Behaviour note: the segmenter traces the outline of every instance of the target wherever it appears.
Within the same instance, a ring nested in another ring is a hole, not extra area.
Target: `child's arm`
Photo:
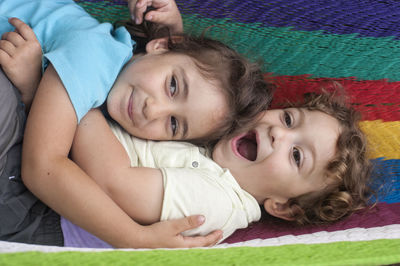
[[[20,92],[22,101],[24,102],[27,112],[29,109],[33,98],[41,77],[41,72],[42,52],[41,47],[33,31],[27,24],[16,18],[12,18],[8,21],[15,27],[15,31],[4,33],[0,42],[0,64],[4,72],[9,79]]]
[[[150,248],[161,247],[185,247],[210,245],[216,242],[219,235],[211,235],[201,238],[183,238],[178,233],[199,226],[202,222],[195,217],[159,223],[149,226],[141,226],[136,223],[112,201],[90,177],[74,163],[68,157],[77,126],[77,120],[74,109],[63,85],[53,67],[49,65],[44,74],[32,104],[26,127],[23,145],[22,168],[22,177],[27,187],[39,198],[58,213],[84,229],[116,247],[146,247]]]
[[[105,118],[98,109],[92,109],[81,121],[75,135],[71,151],[71,158],[79,166],[91,177],[95,180],[106,193],[134,220],[142,224],[151,224],[160,221],[161,208],[163,200],[163,185],[161,171],[158,169],[139,167],[132,168],[129,157],[124,148],[113,133]]]
[[[177,6],[174,0],[128,0],[128,6],[131,14],[136,24],[141,24],[144,19],[163,26],[167,26],[170,30],[172,34],[179,34],[183,32],[183,25],[181,15]],[[153,9],[145,14],[146,10],[150,5]]]
[[[143,224],[151,224],[159,221],[161,216],[162,206],[164,199],[164,186],[160,169],[140,167],[131,167],[130,159],[123,146],[111,130],[106,120],[99,110],[93,109],[85,116],[79,126],[75,136],[71,154],[74,161],[95,180],[122,209],[134,220]],[[222,231],[217,230],[212,233],[222,235]]]
[[[105,118],[100,111],[96,109],[92,109],[82,120],[75,136],[71,153],[72,159],[101,186],[114,201],[133,219],[142,224],[151,224],[159,221],[162,213],[162,206],[164,203],[164,186],[162,174],[160,169],[141,167],[131,167],[131,162],[127,152],[121,143],[112,131]],[[231,229],[223,227],[225,223],[230,220],[231,213],[227,214],[224,212],[211,216],[209,211],[203,209],[205,213],[199,213],[207,215],[210,223],[195,231],[190,232],[190,235],[197,233],[203,234],[213,229],[213,234],[219,234],[222,238],[222,230],[216,230],[216,226],[220,226],[225,229]],[[175,178],[180,180],[184,179],[191,180],[196,184],[194,179],[203,180],[193,169],[188,169],[176,168]],[[192,208],[193,204],[189,206],[185,205],[183,213],[194,213],[199,211],[198,207]],[[211,185],[205,190],[203,185],[201,191],[208,191],[212,195],[218,195],[214,191],[222,192]],[[173,200],[167,198],[166,201],[169,208],[175,209],[171,205]],[[147,158],[152,151],[143,151]],[[224,201],[224,196],[220,196],[223,203]],[[217,205],[221,206],[219,199]],[[177,193],[181,194],[178,187]],[[181,178],[184,174],[187,178]],[[128,147],[134,148],[127,143]]]

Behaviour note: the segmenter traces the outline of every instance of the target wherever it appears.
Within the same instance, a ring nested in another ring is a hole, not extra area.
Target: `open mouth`
[[[250,131],[238,138],[235,143],[235,147],[238,154],[242,157],[250,161],[255,161],[257,157],[257,150],[258,145],[257,140],[257,135],[255,131]]]

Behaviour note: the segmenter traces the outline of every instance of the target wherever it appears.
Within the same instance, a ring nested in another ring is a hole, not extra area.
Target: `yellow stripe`
[[[360,122],[360,126],[363,131],[367,136],[370,152],[370,158],[386,157],[386,159],[400,159],[400,121],[383,122],[382,120],[376,120],[372,121],[364,121]]]

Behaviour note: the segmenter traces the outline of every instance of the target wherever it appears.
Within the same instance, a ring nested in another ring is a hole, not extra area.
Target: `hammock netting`
[[[375,214],[374,226],[378,227],[400,223],[400,1],[390,0],[366,0],[360,1],[324,0],[176,0],[183,18],[185,32],[200,35],[206,27],[215,26],[207,31],[207,36],[223,41],[254,61],[264,63],[265,78],[277,85],[274,101],[293,100],[308,92],[318,91],[322,86],[338,82],[345,88],[352,105],[362,113],[361,127],[368,137],[370,148],[370,158],[375,166],[374,176],[378,181],[377,186],[385,184],[378,195],[378,210]],[[353,241],[314,245],[285,245],[266,248],[246,247],[219,249],[202,249],[166,251],[161,250],[134,252],[75,252],[48,256],[44,253],[23,253],[13,258],[11,253],[0,257],[0,264],[7,259],[14,258],[14,262],[27,263],[33,258],[38,262],[61,264],[106,262],[119,264],[136,263],[144,265],[171,264],[175,265],[202,264],[216,265],[227,264],[257,265],[262,264],[310,264],[341,265],[345,264],[374,265],[400,262],[400,230],[394,239],[380,239],[372,241]],[[111,22],[130,18],[125,0],[74,0],[100,21]],[[261,233],[251,228],[239,231],[225,241],[228,243],[259,238]],[[279,233],[283,227],[274,228],[271,222],[265,229],[273,237],[284,235]],[[322,229],[328,231],[346,229],[350,222],[346,221],[336,226]],[[385,217],[394,213],[398,214],[389,222]],[[365,216],[356,214],[354,219],[363,220]],[[319,231],[308,228],[308,233]]]

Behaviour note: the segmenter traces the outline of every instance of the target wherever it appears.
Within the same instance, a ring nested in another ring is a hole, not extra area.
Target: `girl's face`
[[[221,88],[201,75],[194,62],[190,57],[182,54],[167,53],[161,43],[148,47],[154,43],[149,43],[146,54],[131,60],[118,77],[107,99],[107,106],[110,116],[132,135],[145,139],[162,140],[180,140],[201,138],[213,132],[227,113],[228,109],[226,98]]]
[[[228,140],[222,140],[216,146],[213,152],[213,159],[221,166],[229,169],[242,188],[254,196],[260,204],[265,204],[265,200],[272,199],[282,204],[291,198],[322,189],[328,184],[324,174],[326,165],[334,157],[336,150],[336,145],[340,131],[339,122],[334,118],[319,111],[311,111],[301,108],[270,110],[263,112],[255,128],[250,131]]]

